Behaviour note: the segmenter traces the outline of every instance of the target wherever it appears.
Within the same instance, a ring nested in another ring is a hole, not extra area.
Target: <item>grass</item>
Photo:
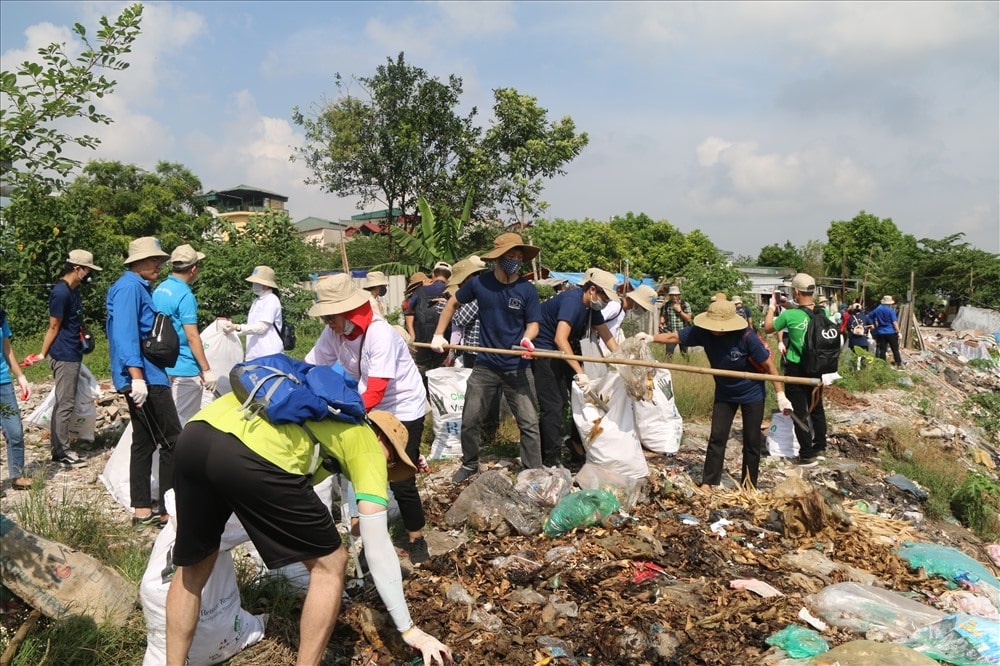
[[[983,392],[971,395],[960,405],[959,409],[966,416],[972,419],[974,423],[982,429],[984,433],[996,443],[1000,443],[1000,392]]]
[[[901,376],[905,376],[895,369],[884,360],[878,358],[861,348],[857,348],[852,352],[846,349],[841,355],[838,371],[842,378],[836,382],[838,386],[850,392],[872,392],[889,387],[905,388],[899,381]]]
[[[1000,486],[994,481],[978,473],[971,473],[961,485],[951,499],[951,510],[959,520],[986,541],[996,542],[1000,537]]]

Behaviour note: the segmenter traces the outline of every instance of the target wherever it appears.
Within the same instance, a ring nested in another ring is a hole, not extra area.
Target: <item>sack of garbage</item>
[[[514,489],[518,492],[528,497],[546,509],[556,505],[560,499],[569,493],[574,480],[568,469],[561,467],[526,469],[518,474]]]
[[[466,524],[470,527],[479,531],[495,532],[502,535],[508,533],[510,525],[522,536],[540,534],[545,516],[544,509],[526,496],[517,491],[509,478],[501,470],[490,470],[480,475],[460,494],[444,517],[445,524],[452,528]]]
[[[582,489],[601,489],[609,492],[617,498],[623,509],[629,510],[637,501],[644,484],[644,479],[634,479],[597,464],[588,462],[583,465],[575,477],[576,484]]]
[[[554,538],[579,527],[584,527],[598,524],[613,513],[621,509],[621,505],[614,495],[604,490],[597,489],[593,490],[583,490],[567,495],[553,508],[545,522],[544,531],[547,536]]]
[[[1000,664],[1000,623],[964,613],[952,614],[934,623],[917,630],[904,644],[936,660],[959,666],[977,666],[983,664]]]

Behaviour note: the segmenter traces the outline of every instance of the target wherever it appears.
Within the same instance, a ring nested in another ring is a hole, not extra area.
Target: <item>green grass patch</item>
[[[971,395],[962,402],[958,409],[983,430],[987,437],[996,443],[1000,443],[1000,392],[983,392]]]
[[[853,352],[846,350],[841,354],[838,371],[842,378],[836,382],[838,386],[850,392],[873,392],[889,387],[907,388],[898,381],[903,375],[884,360],[876,358],[871,354],[860,348],[856,348]]]
[[[884,451],[882,466],[888,471],[901,474],[922,486],[930,494],[924,505],[926,513],[933,518],[945,518],[951,515],[951,500],[970,473],[955,456],[942,451],[939,442],[925,440],[919,437],[916,426],[909,423],[897,423],[881,431],[883,435],[882,447]]]
[[[973,472],[966,479],[952,497],[950,506],[953,513],[961,522],[984,540],[994,542],[1000,539],[1000,486],[994,481],[980,474]]]

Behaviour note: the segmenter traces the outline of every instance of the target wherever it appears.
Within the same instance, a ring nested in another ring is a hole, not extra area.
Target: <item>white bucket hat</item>
[[[66,261],[71,264],[86,267],[96,271],[101,271],[101,268],[94,264],[93,254],[88,251],[80,249],[75,249],[70,252]]]
[[[668,290],[668,295],[680,295],[681,293],[678,286],[674,285],[671,285]]]
[[[612,302],[619,302],[620,298],[616,292],[617,280],[614,275],[607,271],[597,268],[590,268],[585,272],[583,277],[578,284],[581,285],[591,283],[599,287]]]
[[[369,271],[366,276],[365,289],[368,289],[380,286],[386,286],[390,283],[387,277],[382,271]]]
[[[891,295],[885,295],[881,300],[881,304],[891,305],[896,303]]]
[[[170,256],[161,249],[160,241],[154,237],[140,237],[130,242],[128,248],[128,255],[124,262],[125,266],[150,257],[160,257],[167,258]]]
[[[276,289],[278,288],[275,278],[275,273],[271,267],[264,265],[254,267],[251,275],[245,279],[246,281],[261,284]]]
[[[350,275],[342,273],[332,276],[323,278],[317,282],[315,287],[317,299],[315,303],[308,312],[308,316],[317,317],[344,313],[355,309],[369,302],[370,294],[358,288]]]
[[[625,294],[625,296],[637,304],[649,313],[655,312],[656,308],[657,293],[653,288],[647,285],[639,285],[636,289]]]

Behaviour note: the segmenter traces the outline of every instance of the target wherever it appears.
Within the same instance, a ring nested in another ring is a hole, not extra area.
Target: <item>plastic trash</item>
[[[958,666],[978,666],[984,664],[1000,664],[1000,623],[963,613],[946,616],[941,620],[916,631],[904,644],[925,655]]]
[[[578,663],[569,644],[559,639],[548,636],[540,636],[535,639],[539,646],[543,647],[552,660],[566,660],[566,663],[574,666]]]
[[[784,596],[783,593],[767,583],[756,579],[737,579],[730,581],[730,588],[737,590],[748,590],[764,598]]]
[[[917,652],[909,647],[893,643],[884,643],[866,640],[858,640],[842,644],[820,655],[814,657],[807,662],[808,666],[860,666],[864,665],[891,666],[938,666],[938,662]]]
[[[951,547],[928,543],[912,542],[905,542],[896,552],[908,562],[911,567],[915,569],[924,568],[928,575],[939,575],[948,580],[957,580],[962,573],[967,573],[995,588],[1000,588],[1000,581],[981,563],[958,550]]]
[[[550,508],[570,492],[573,482],[573,477],[568,469],[560,467],[552,468],[525,469],[518,474],[514,489],[534,501],[542,507]]]
[[[445,524],[450,527],[457,527],[465,523],[470,527],[480,531],[495,532],[505,529],[507,523],[521,535],[525,536],[538,534],[541,530],[544,519],[544,510],[533,501],[515,490],[513,484],[501,470],[490,470],[479,475],[468,487],[464,489],[445,515]]]
[[[898,593],[883,589],[851,582],[846,582],[827,586],[819,592],[804,598],[813,613],[829,624],[856,633],[862,634],[871,639],[894,640],[907,638],[917,629],[942,619],[946,614],[932,607],[912,600]]]
[[[577,549],[573,546],[558,546],[551,548],[545,553],[544,557],[545,563],[561,562],[573,556],[577,553]]]
[[[789,657],[796,658],[806,658],[821,654],[829,650],[829,645],[816,631],[795,625],[789,625],[766,639],[766,644],[778,647],[786,652]]]
[[[619,501],[623,509],[630,509],[637,501],[643,485],[643,479],[637,479],[626,476],[616,471],[589,461],[583,465],[575,477],[576,484],[583,489],[603,489],[613,494]]]
[[[893,474],[885,477],[885,481],[905,492],[908,492],[919,500],[923,501],[927,499],[929,495],[925,490],[921,488],[914,482],[908,478],[900,474]]]
[[[465,604],[470,606],[474,604],[474,600],[464,586],[457,582],[453,582],[447,587],[446,596],[449,601]]]
[[[544,533],[550,537],[557,537],[577,527],[591,526],[599,523],[612,513],[621,509],[621,505],[617,498],[608,491],[597,489],[583,490],[564,497],[552,510],[543,527]]]

